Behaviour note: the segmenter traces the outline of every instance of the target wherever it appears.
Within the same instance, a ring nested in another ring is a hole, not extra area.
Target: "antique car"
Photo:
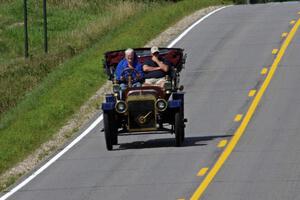
[[[118,136],[123,134],[156,133],[170,133],[175,135],[174,142],[176,146],[181,146],[185,136],[184,132],[187,119],[184,118],[184,97],[183,86],[179,85],[180,77],[180,73],[184,66],[186,57],[183,49],[177,48],[160,48],[160,55],[163,59],[168,61],[169,71],[163,88],[159,86],[152,86],[132,87],[130,74],[127,76],[128,86],[121,96],[120,94],[121,88],[114,75],[117,65],[125,56],[124,50],[110,51],[105,53],[104,58],[104,69],[109,78],[113,83],[112,92],[105,95],[105,102],[102,103],[104,129],[107,150],[112,150],[114,145],[118,145]],[[133,50],[135,51],[135,55],[142,65],[146,59],[151,59],[150,48],[138,48]]]

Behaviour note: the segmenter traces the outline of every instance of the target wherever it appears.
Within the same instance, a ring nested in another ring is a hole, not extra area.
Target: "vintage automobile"
[[[132,87],[131,83],[132,79],[131,75],[132,71],[128,68],[124,70],[127,74],[126,80],[128,84],[127,89],[120,95],[121,87],[114,77],[114,73],[117,65],[124,57],[124,50],[110,51],[105,53],[104,58],[104,69],[109,78],[113,83],[112,93],[105,95],[105,102],[102,103],[104,130],[107,150],[112,150],[114,145],[118,145],[118,136],[123,134],[154,133],[168,133],[175,134],[175,146],[181,146],[185,136],[184,132],[187,119],[184,118],[184,97],[183,86],[179,85],[180,77],[180,73],[184,66],[186,57],[183,49],[177,48],[160,48],[160,56],[167,60],[170,69],[163,88],[159,86],[152,86]],[[143,64],[145,60],[151,58],[150,48],[138,48],[134,50],[139,62]]]

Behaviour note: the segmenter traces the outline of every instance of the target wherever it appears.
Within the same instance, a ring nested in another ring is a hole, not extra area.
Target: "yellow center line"
[[[229,143],[220,156],[217,161],[199,186],[194,193],[191,198],[191,200],[195,200],[201,198],[201,197],[206,189],[230,155],[243,134],[244,134],[245,130],[257,107],[270,82],[273,77],[276,70],[285,52],[292,40],[300,24],[300,18],[293,27],[285,40],[282,45],[273,63],[267,76],[257,94],[253,100],[243,120],[231,139]]]
[[[218,147],[221,148],[226,146],[227,142],[227,140],[223,140],[219,142]]]
[[[260,74],[264,75],[268,73],[268,68],[265,68],[265,67],[261,70]]]
[[[267,74],[268,70],[267,68],[263,68],[261,72],[262,76],[263,75]]]
[[[283,33],[282,33],[281,37],[283,38],[287,36],[288,34],[289,33],[285,32]]]
[[[253,97],[255,95],[256,91],[257,90],[250,90],[249,94],[248,95],[249,97]]]
[[[204,176],[207,172],[209,168],[204,168],[200,169],[200,170],[197,174],[197,176]]]
[[[235,116],[234,121],[237,122],[238,122],[242,119],[243,115],[241,114],[239,114]]]
[[[273,49],[272,52],[273,55],[277,54],[278,50],[279,49]]]

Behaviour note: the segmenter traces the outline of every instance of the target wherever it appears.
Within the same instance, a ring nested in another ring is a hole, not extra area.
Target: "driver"
[[[129,72],[131,68],[133,70],[131,74],[132,79],[132,87],[141,87],[142,85],[140,81],[142,80],[143,76],[142,66],[140,62],[139,64],[137,57],[136,57],[133,49],[129,48],[126,50],[125,51],[125,58],[121,60],[117,66],[115,74],[116,76],[116,80],[121,83],[120,86],[122,91],[124,91],[127,87],[127,83],[126,79],[130,74]]]

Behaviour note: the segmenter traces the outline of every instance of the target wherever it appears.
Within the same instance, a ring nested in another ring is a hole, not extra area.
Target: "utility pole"
[[[44,24],[44,49],[45,53],[48,53],[48,43],[47,28],[47,9],[46,0],[43,0],[43,8]]]
[[[28,53],[28,31],[27,16],[27,0],[24,0],[24,44],[25,58],[28,58],[29,54]]]

